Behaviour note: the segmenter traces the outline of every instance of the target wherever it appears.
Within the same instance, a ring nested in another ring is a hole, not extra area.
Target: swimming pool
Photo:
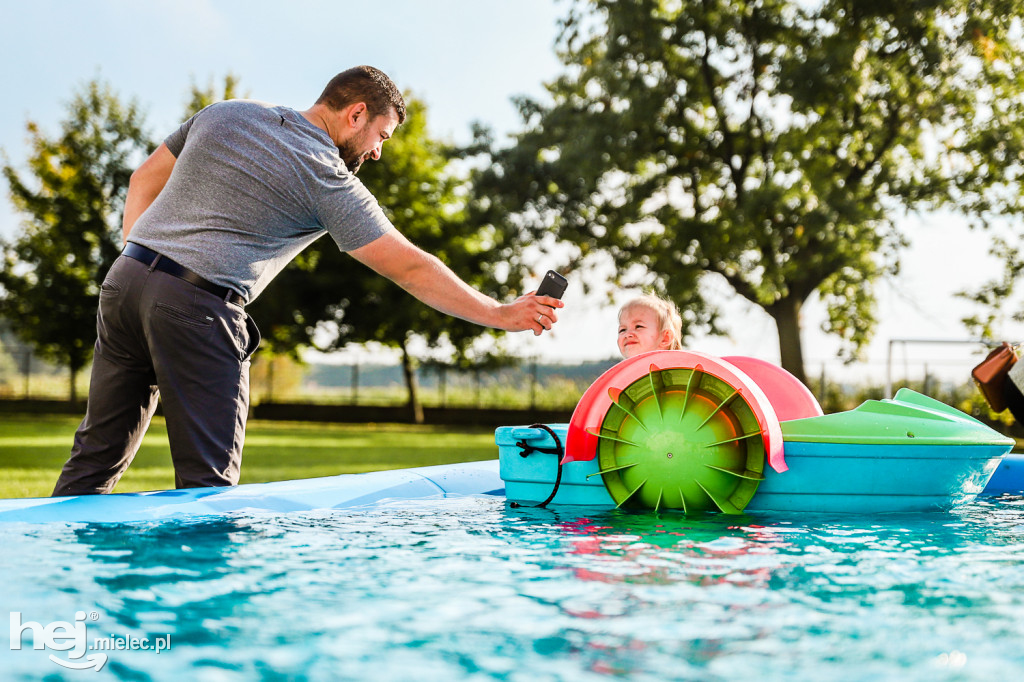
[[[123,524],[0,524],[4,573],[3,602],[23,629],[20,649],[0,645],[0,667],[4,679],[248,680],[263,679],[324,680],[871,680],[1012,679],[1024,670],[1024,498],[983,498],[953,512],[864,516],[767,513],[689,517],[606,511],[511,509],[501,497],[474,496],[384,503],[357,509]],[[48,656],[75,663],[74,650],[32,649],[33,631],[58,622],[126,646],[106,652],[101,672],[66,670]],[[170,648],[129,650],[131,642],[161,637]]]

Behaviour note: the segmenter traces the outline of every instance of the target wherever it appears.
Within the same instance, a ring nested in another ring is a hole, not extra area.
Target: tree
[[[804,379],[800,310],[812,295],[820,298],[828,313],[825,330],[841,338],[844,355],[851,360],[870,338],[875,324],[873,286],[885,273],[895,273],[904,240],[895,222],[902,210],[926,209],[949,201],[979,217],[993,210],[1011,210],[993,191],[1019,171],[1022,91],[1019,34],[1014,27],[1021,3],[832,1],[746,0],[576,0],[558,42],[566,73],[548,85],[550,103],[522,99],[520,107],[526,126],[513,147],[496,153],[496,164],[478,180],[493,221],[514,212],[527,240],[553,237],[575,247],[570,264],[577,266],[597,254],[608,254],[615,266],[614,284],[648,283],[675,300],[683,310],[686,330],[717,329],[717,307],[703,286],[713,276],[765,311],[776,321],[783,367]]]
[[[309,345],[325,352],[369,341],[400,349],[411,415],[419,423],[423,419],[415,375],[416,359],[409,343],[419,338],[430,349],[450,346],[457,361],[471,357],[473,342],[488,330],[432,310],[388,280],[359,265],[340,251],[330,238],[318,240],[285,269],[253,305],[250,311],[263,327],[269,343],[281,351]],[[514,259],[514,246],[502,232],[490,226],[479,228],[467,220],[459,183],[450,170],[454,150],[428,136],[425,104],[407,96],[408,119],[386,145],[382,161],[364,164],[359,176],[392,221],[412,242],[436,255],[471,285],[500,298],[514,295],[522,285],[520,270],[506,265]]]
[[[973,303],[979,312],[962,319],[964,326],[979,339],[996,341],[1004,323],[1011,321],[1018,323],[1024,321],[1024,307],[1017,296],[1017,286],[1024,272],[1024,257],[1022,257],[1021,243],[1014,243],[1003,237],[996,237],[988,252],[1003,263],[1003,271],[993,278],[980,285],[977,289],[961,291],[956,295]]]
[[[212,78],[206,88],[200,88],[193,79],[190,88],[189,98],[186,103],[183,118],[187,119],[204,108],[218,101],[228,100],[248,96],[244,93],[240,93],[238,89],[240,78],[229,72],[224,78],[222,90],[218,92]]]
[[[143,130],[143,116],[135,102],[122,103],[108,85],[93,80],[72,97],[59,134],[51,139],[31,120],[27,124],[32,152],[27,164],[32,179],[24,179],[10,163],[2,166],[14,206],[28,217],[20,234],[12,242],[2,244],[3,262],[0,271],[0,316],[9,320],[16,334],[42,357],[68,368],[71,381],[70,400],[77,400],[75,385],[78,373],[90,359],[96,337],[95,314],[100,284],[121,249],[120,222],[129,179],[140,158],[155,147]]]

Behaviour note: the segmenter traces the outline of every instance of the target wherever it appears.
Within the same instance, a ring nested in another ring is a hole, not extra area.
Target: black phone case
[[[536,293],[538,295],[549,296],[560,299],[567,287],[567,279],[555,271],[551,270],[546,273]]]

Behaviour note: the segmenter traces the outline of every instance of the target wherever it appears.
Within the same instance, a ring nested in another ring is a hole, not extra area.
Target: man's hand
[[[539,336],[546,330],[550,330],[558,319],[555,309],[564,307],[564,303],[560,300],[549,296],[537,296],[535,292],[530,292],[509,303],[502,306],[501,314],[508,322],[509,326],[499,327],[508,331],[519,331],[532,330],[535,336]]]

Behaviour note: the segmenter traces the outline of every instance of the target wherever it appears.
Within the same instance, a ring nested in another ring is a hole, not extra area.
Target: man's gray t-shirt
[[[297,254],[327,231],[344,251],[359,248],[377,239],[392,227],[375,198],[346,167],[328,134],[291,109],[253,101],[235,100],[210,105],[187,121],[164,142],[177,159],[171,176],[158,197],[133,226],[129,239],[185,266],[211,282],[231,288],[251,302]]]

